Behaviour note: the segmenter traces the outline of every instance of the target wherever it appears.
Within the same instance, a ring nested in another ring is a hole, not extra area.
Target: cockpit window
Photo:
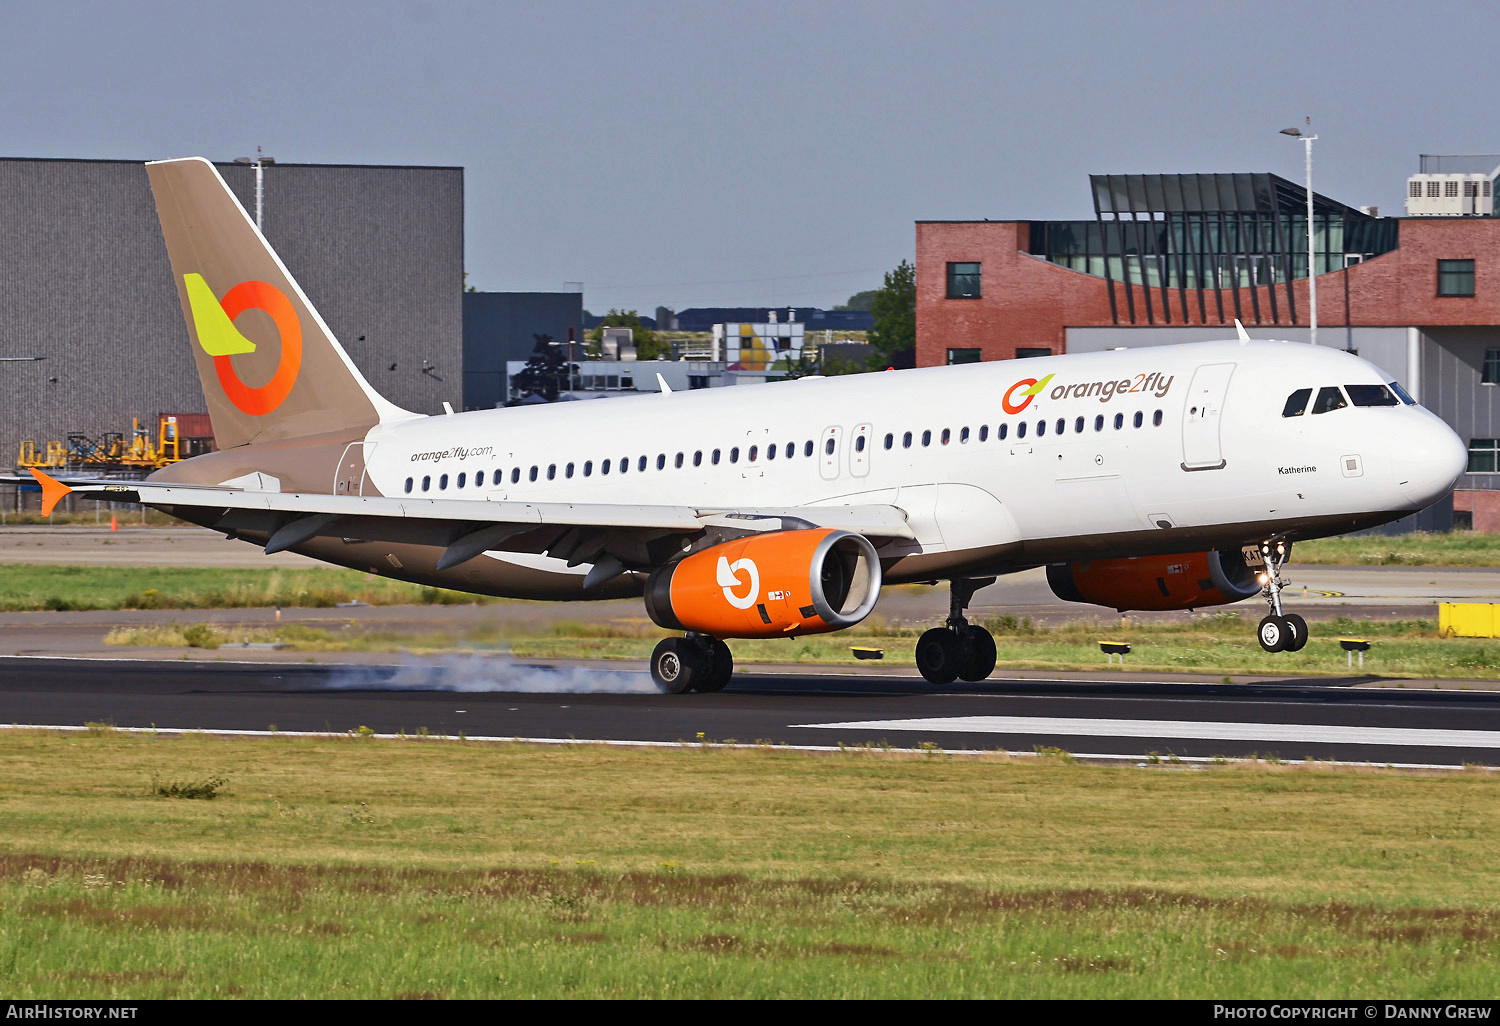
[[[1402,401],[1405,405],[1417,405],[1416,401],[1398,382],[1393,381],[1388,383],[1388,385]]]
[[[1343,387],[1352,405],[1359,407],[1384,406],[1395,406],[1400,405],[1398,399],[1386,386],[1378,384],[1351,384]]]
[[[1282,414],[1283,417],[1292,417],[1304,415],[1312,393],[1310,387],[1294,391],[1288,398]]]
[[[1320,388],[1312,412],[1314,416],[1342,408],[1348,405],[1340,389],[1334,386],[1327,386]]]

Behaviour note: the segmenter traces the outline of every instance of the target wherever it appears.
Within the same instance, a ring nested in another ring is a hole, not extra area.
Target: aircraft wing
[[[808,528],[839,528],[867,536],[877,542],[915,538],[902,510],[890,505],[725,508],[660,505],[437,499],[265,491],[219,486],[108,481],[60,482],[33,470],[43,489],[45,511],[69,493],[96,500],[141,503],[234,536],[265,537],[265,552],[280,552],[321,536],[443,546],[437,569],[448,569],[490,550],[541,553],[568,560],[571,565],[594,563],[600,582],[627,570],[655,568],[680,555],[683,542],[706,538],[712,543],[761,532]]]

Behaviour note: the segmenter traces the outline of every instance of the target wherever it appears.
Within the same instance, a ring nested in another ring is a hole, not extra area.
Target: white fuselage
[[[1344,352],[1285,342],[1215,342],[871,374],[436,416],[375,427],[366,438],[363,489],[394,497],[684,505],[704,509],[816,505],[894,505],[905,512],[917,539],[881,549],[890,581],[1014,569],[1039,562],[1213,547],[1275,536],[1329,534],[1394,518],[1438,500],[1462,470],[1466,450],[1446,424],[1418,405],[1354,406],[1284,417],[1288,397],[1300,389],[1386,384],[1390,379],[1372,364]],[[491,557],[548,575],[587,573],[546,557],[491,551]]]

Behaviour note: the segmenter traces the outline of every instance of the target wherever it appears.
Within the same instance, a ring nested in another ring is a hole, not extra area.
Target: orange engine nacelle
[[[1048,584],[1060,599],[1113,607],[1122,612],[1129,610],[1179,610],[1234,602],[1255,595],[1261,588],[1255,571],[1250,568],[1239,550],[1233,549],[1184,554],[1100,560],[1047,566]]]
[[[755,535],[710,547],[654,572],[645,589],[645,608],[655,623],[669,629],[690,631],[718,637],[754,638],[792,636],[833,631],[857,624],[875,607],[882,578],[881,567],[871,543],[861,535],[834,529],[802,529]]]

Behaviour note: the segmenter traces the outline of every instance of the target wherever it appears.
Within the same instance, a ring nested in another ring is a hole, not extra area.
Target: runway
[[[572,742],[654,743],[755,742],[817,747],[880,745],[980,751],[1058,748],[1082,757],[1135,760],[1261,757],[1422,766],[1500,765],[1500,692],[1361,688],[1355,678],[1230,685],[1126,680],[993,679],[979,684],[933,688],[914,676],[836,671],[743,672],[719,695],[657,695],[643,672],[575,666],[536,666],[476,656],[397,666],[156,662],[0,657],[0,724],[78,727],[91,722],[169,730],[342,732],[365,726],[377,732]]]

